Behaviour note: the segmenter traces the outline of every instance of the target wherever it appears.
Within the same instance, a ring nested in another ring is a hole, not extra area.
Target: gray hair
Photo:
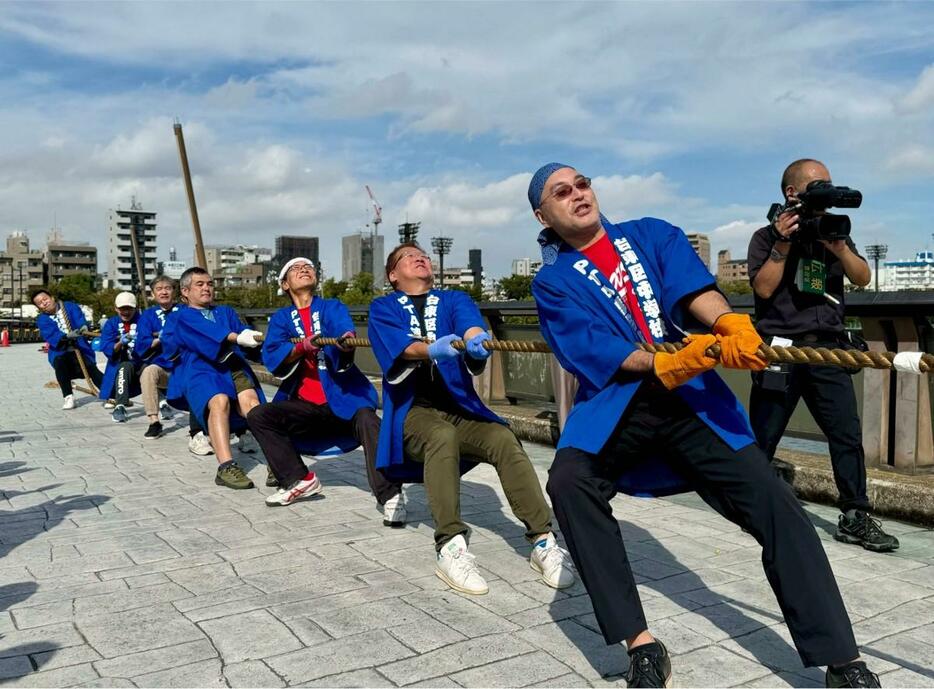
[[[195,266],[185,270],[182,274],[179,280],[179,289],[185,289],[190,288],[193,275],[208,275],[210,278],[210,272],[199,266]]]

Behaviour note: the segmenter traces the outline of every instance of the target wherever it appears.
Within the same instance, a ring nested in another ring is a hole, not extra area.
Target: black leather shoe
[[[626,678],[628,688],[658,688],[671,686],[671,667],[670,658],[666,648],[657,638],[654,642],[638,646],[629,651],[630,663]]]
[[[879,679],[877,675],[871,672],[863,661],[856,661],[837,669],[828,668],[825,678],[825,687],[866,687],[870,688],[881,687]]]

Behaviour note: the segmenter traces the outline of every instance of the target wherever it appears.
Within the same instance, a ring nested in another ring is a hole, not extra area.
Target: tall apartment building
[[[700,233],[686,233],[686,236],[691,245],[709,271],[711,266],[710,259],[710,243],[708,235]]]
[[[96,279],[97,273],[98,252],[96,247],[92,246],[87,242],[68,241],[58,236],[49,239],[44,252],[44,259],[47,282],[56,283],[66,276],[76,274],[86,274]]]
[[[361,272],[368,272],[374,276],[374,285],[378,290],[384,283],[384,236],[362,232],[342,237],[342,281],[349,281]]]
[[[156,238],[156,213],[144,210],[134,197],[129,210],[117,209],[108,211],[108,281],[114,288],[129,291],[139,291],[141,285],[146,286],[157,275]],[[142,276],[139,275],[133,245],[134,235],[139,262],[142,267]]]
[[[37,250],[30,250],[29,239],[25,232],[14,232],[6,239],[6,251],[0,253],[0,307],[10,308],[28,301],[30,290],[43,285],[43,270],[42,253]]]
[[[729,250],[722,250],[718,252],[717,277],[718,282],[748,281],[748,264],[746,259],[731,259],[731,254]]]
[[[522,276],[532,276],[536,275],[543,265],[541,259],[525,258],[512,259],[512,274]]]
[[[482,287],[483,280],[482,255],[482,249],[470,249],[468,252],[468,267],[473,277],[473,285],[475,288]]]

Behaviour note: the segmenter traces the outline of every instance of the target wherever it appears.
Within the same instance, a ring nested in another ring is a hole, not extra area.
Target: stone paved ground
[[[528,548],[489,470],[483,466],[465,477],[463,513],[474,529],[471,546],[491,585],[487,597],[465,597],[447,590],[433,574],[432,535],[420,486],[405,489],[414,519],[404,530],[386,530],[366,491],[360,453],[315,465],[326,487],[324,497],[288,508],[268,509],[261,500],[268,489],[235,492],[213,486],[214,459],[189,455],[182,425],[157,442],[142,440],[145,423],[137,406],[129,424],[119,426],[86,397],[75,412],[61,413],[59,391],[42,387],[53,375],[34,344],[0,350],[0,489],[0,684],[31,686],[589,686],[621,685],[627,654],[602,644],[588,599],[580,585],[558,593],[537,582],[527,562]],[[802,668],[761,570],[754,541],[686,495],[678,499],[646,501],[620,497],[615,501],[652,628],[672,650],[677,686],[820,686],[822,672]],[[863,647],[888,686],[934,686],[934,534],[908,524],[889,524],[904,544],[898,556],[869,554],[830,540],[834,510],[811,505],[807,507],[825,543]],[[553,450],[529,447],[543,480]],[[246,458],[253,480],[262,483],[266,468]]]

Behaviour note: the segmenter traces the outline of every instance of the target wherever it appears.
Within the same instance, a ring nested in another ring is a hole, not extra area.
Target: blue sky
[[[38,246],[55,219],[68,238],[89,240],[106,251],[106,209],[129,204],[132,194],[160,216],[160,257],[174,244],[184,258],[191,255],[190,226],[171,125],[176,116],[183,122],[206,242],[271,245],[277,233],[319,235],[327,274],[340,272],[340,236],[362,229],[371,215],[364,184],[370,184],[383,206],[386,233],[406,219],[422,221],[424,238],[443,233],[454,238],[453,261],[464,264],[468,248],[482,247],[488,275],[506,275],[512,258],[534,255],[536,226],[524,196],[530,175],[543,161],[562,160],[592,176],[603,210],[612,219],[653,215],[711,236],[713,247],[743,256],[750,235],[778,195],[780,172],[789,161],[806,156],[825,160],[836,182],[862,189],[866,202],[852,216],[856,244],[887,243],[894,259],[934,245],[934,3],[207,3],[29,3],[0,3],[0,232],[25,229]]]

